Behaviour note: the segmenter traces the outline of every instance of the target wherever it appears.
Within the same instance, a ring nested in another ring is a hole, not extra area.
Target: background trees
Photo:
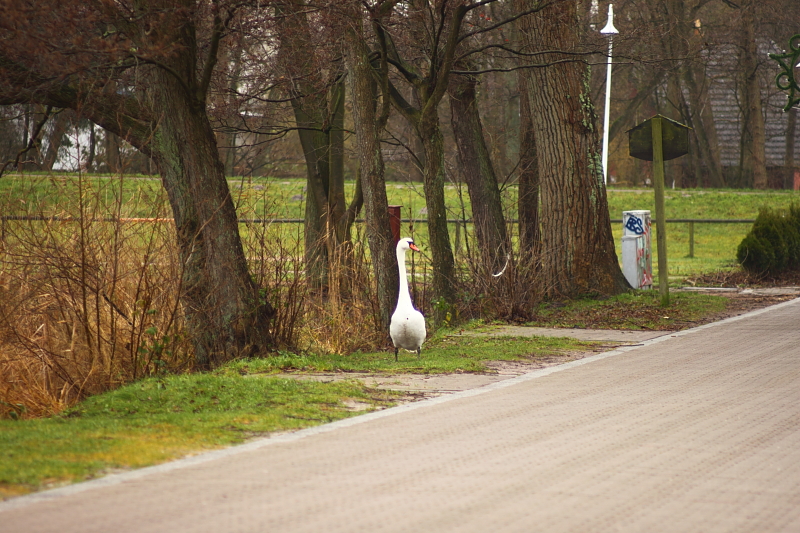
[[[800,26],[797,9],[780,0],[754,3],[719,0],[666,0],[655,2],[627,1],[614,3],[617,25],[621,33],[615,41],[616,66],[612,91],[611,174],[616,181],[637,184],[647,181],[646,169],[628,158],[623,132],[654,113],[659,112],[693,127],[689,157],[671,163],[677,186],[782,188],[791,186],[785,179],[793,165],[786,143],[792,129],[790,117],[780,111],[783,99],[775,87],[776,64],[767,58],[767,52],[787,47],[788,39]],[[602,25],[606,19],[602,4],[589,21]],[[604,82],[596,74],[593,79],[593,94],[602,94]]]

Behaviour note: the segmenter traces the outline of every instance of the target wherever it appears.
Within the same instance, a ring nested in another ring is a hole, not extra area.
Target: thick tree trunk
[[[520,70],[518,76],[518,83],[520,94],[520,152],[518,186],[518,203],[519,241],[520,255],[525,258],[536,260],[539,255],[541,235],[539,225],[539,192],[540,184],[536,141],[534,132],[533,119],[530,103],[530,94],[533,89],[529,80],[530,74],[527,70]]]
[[[106,131],[104,137],[104,158],[107,168],[107,172],[114,174],[121,172],[120,145],[120,138],[110,131]]]
[[[481,266],[489,273],[497,272],[504,264],[508,251],[508,241],[499,188],[491,158],[484,139],[483,128],[476,101],[476,80],[472,77],[455,75],[451,77],[449,91],[452,116],[451,121],[458,151],[458,158],[461,170],[468,187],[476,236],[482,259]]]
[[[743,47],[741,51],[740,60],[742,79],[742,109],[743,115],[741,145],[741,170],[743,179],[747,182],[751,182],[756,189],[765,189],[768,184],[766,169],[766,156],[765,151],[766,137],[758,75],[757,45],[755,38],[755,2],[751,0],[744,3],[741,8],[742,26],[742,37]]]
[[[272,346],[268,320],[275,313],[269,303],[262,300],[248,270],[238,229],[237,217],[210,124],[205,113],[204,103],[191,101],[173,75],[157,68],[153,73],[153,88],[156,112],[161,118],[153,139],[153,152],[160,169],[174,215],[181,258],[184,269],[182,279],[182,299],[189,335],[194,340],[197,365],[202,368],[212,367],[236,356],[251,355]]]
[[[150,3],[138,7],[158,9],[159,16],[151,18],[152,24],[129,27],[141,32],[132,37],[150,45],[150,39],[171,43],[173,47],[161,57],[158,65],[139,66],[137,84],[146,97],[140,99],[118,94],[114,91],[98,91],[94,83],[71,85],[67,79],[49,83],[41,73],[29,70],[21,63],[0,59],[6,78],[17,84],[12,94],[0,92],[0,102],[26,97],[56,107],[78,109],[90,120],[125,139],[157,162],[175,219],[177,243],[182,267],[180,297],[189,338],[195,349],[196,364],[200,368],[208,368],[236,356],[253,354],[272,348],[272,338],[268,325],[274,310],[261,296],[249,273],[239,235],[237,218],[206,109],[206,92],[215,56],[210,54],[202,68],[197,67],[198,51],[193,22],[196,6],[189,2],[163,1],[157,7]]]
[[[532,70],[531,78],[536,90],[530,93],[536,140],[541,181],[542,271],[546,294],[552,297],[575,297],[586,293],[616,294],[630,288],[620,270],[615,250],[598,151],[598,134],[595,127],[596,117],[590,100],[586,66],[580,63],[570,62]],[[559,2],[530,18],[531,28],[530,35],[541,49],[570,50],[577,44],[576,2]]]
[[[376,290],[381,329],[388,335],[390,318],[397,302],[399,282],[399,272],[395,252],[395,244],[390,228],[383,159],[380,142],[382,127],[376,108],[376,88],[373,78],[373,70],[359,26],[348,28],[345,35],[346,45],[346,64],[351,87],[352,102],[357,148],[360,165],[360,179],[363,189],[363,197],[368,240],[376,283]]]

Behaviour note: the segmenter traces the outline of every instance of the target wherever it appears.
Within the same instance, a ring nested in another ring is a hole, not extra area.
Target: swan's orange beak
[[[420,251],[418,247],[413,243],[409,243],[409,247],[411,250],[419,252]]]

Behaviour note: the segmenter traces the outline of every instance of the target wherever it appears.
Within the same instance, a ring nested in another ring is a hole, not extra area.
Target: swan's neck
[[[405,251],[398,250],[396,255],[399,269],[399,284],[398,307],[403,306],[411,307],[412,306],[410,294],[408,286],[406,266],[405,265]]]

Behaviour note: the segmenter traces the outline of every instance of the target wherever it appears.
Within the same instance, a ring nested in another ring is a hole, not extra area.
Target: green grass
[[[678,283],[685,277],[718,270],[729,270],[735,266],[735,250],[750,228],[750,224],[695,224],[694,257],[689,257],[689,228],[687,223],[672,223],[667,226],[669,270],[673,283]],[[793,203],[800,204],[800,193],[793,191],[772,191],[691,189],[668,189],[664,195],[667,219],[685,218],[724,219],[739,218],[754,219],[762,207],[786,208]],[[305,207],[305,180],[286,178],[251,178],[233,177],[228,180],[240,218],[302,218]],[[79,181],[75,175],[20,175],[11,173],[0,180],[0,198],[5,215],[31,210],[44,213],[62,214],[66,206],[75,205]],[[138,217],[171,216],[159,179],[136,177],[119,178],[89,176],[81,181],[85,201],[96,200],[101,204],[112,205],[117,198],[122,199],[122,216]],[[402,206],[403,218],[424,218],[425,201],[421,183],[391,183],[386,184],[389,204]],[[620,219],[624,210],[649,209],[655,218],[653,191],[647,188],[617,190],[610,187],[608,194],[611,219]],[[470,217],[471,207],[465,187],[447,184],[445,194],[450,218]],[[502,195],[508,218],[516,218],[516,186],[504,187]],[[427,239],[425,223],[405,225],[402,231],[418,240],[424,246]],[[271,231],[296,240],[300,228],[293,224],[272,226]],[[617,252],[621,254],[621,223],[613,226]],[[654,270],[657,275],[657,254],[653,233]],[[346,182],[346,194],[352,195],[353,181]],[[455,227],[451,224],[451,241],[456,244]],[[462,238],[457,255],[465,252]],[[243,227],[244,239],[249,230]]]
[[[689,228],[687,223],[668,223],[669,272],[674,284],[686,277],[718,270],[729,270],[735,266],[735,250],[750,228],[750,224],[695,224],[694,257],[689,259]],[[664,197],[667,219],[684,218],[725,219],[736,218],[754,219],[762,207],[784,208],[794,203],[800,204],[800,193],[793,191],[757,191],[694,189],[667,190]],[[302,218],[305,204],[304,179],[284,179],[232,177],[228,180],[241,218]],[[29,211],[62,215],[66,206],[74,205],[78,183],[76,176],[7,174],[0,182],[0,201],[6,214]],[[115,199],[122,198],[123,216],[138,217],[169,216],[169,210],[159,179],[137,177],[118,178],[89,176],[81,181],[86,202],[95,198],[100,204],[113,205]],[[386,184],[389,204],[402,205],[403,218],[424,218],[425,202],[421,183],[391,183]],[[618,190],[610,188],[608,194],[611,219],[620,219],[624,210],[650,209],[655,218],[653,191],[647,188]],[[450,218],[462,218],[462,212],[469,218],[471,209],[466,188],[448,184],[445,191]],[[504,187],[502,195],[508,218],[516,218],[516,186]],[[404,225],[403,233],[411,235],[424,246],[426,239],[425,223]],[[291,224],[272,227],[271,231],[279,233],[285,238],[297,238],[299,227]],[[613,226],[617,252],[621,253],[621,223]],[[654,230],[653,241],[655,275],[657,262]],[[352,180],[346,184],[347,195],[352,194],[353,184]],[[451,239],[455,247],[455,228],[451,226]],[[462,238],[457,254],[465,252]],[[243,227],[244,238],[248,230]]]
[[[512,361],[523,360],[565,351],[588,349],[593,345],[566,338],[555,338],[535,337],[531,338],[458,336],[453,332],[441,331],[423,345],[422,356],[401,350],[396,363],[393,352],[358,352],[347,355],[326,355],[283,353],[277,356],[263,359],[251,359],[232,363],[225,367],[227,372],[254,374],[284,372],[359,372],[395,374],[424,374],[474,372],[487,372],[486,361],[508,360]]]
[[[271,432],[293,430],[354,416],[345,401],[361,402],[369,410],[393,405],[399,394],[370,388],[355,380],[322,383],[269,375],[285,371],[317,371],[395,373],[485,372],[487,360],[522,360],[568,350],[589,349],[593,344],[558,338],[486,338],[440,334],[426,344],[422,358],[405,352],[395,364],[393,352],[358,353],[347,356],[284,355],[270,358],[235,361],[211,373],[149,378],[111,392],[91,397],[76,406],[53,417],[33,420],[0,420],[0,497],[9,497],[52,486],[85,480],[119,469],[137,468],[160,463],[189,454],[230,445]]]
[[[357,382],[321,383],[274,377],[248,378],[227,373],[215,373],[150,378],[86,400],[75,407],[52,418],[18,421],[0,420],[0,496],[7,497],[58,484],[85,480],[113,470],[148,466],[197,452],[234,444],[270,432],[292,430],[333,421],[353,415],[343,402],[349,399],[368,404],[371,409],[392,404],[393,393],[369,389]]]

